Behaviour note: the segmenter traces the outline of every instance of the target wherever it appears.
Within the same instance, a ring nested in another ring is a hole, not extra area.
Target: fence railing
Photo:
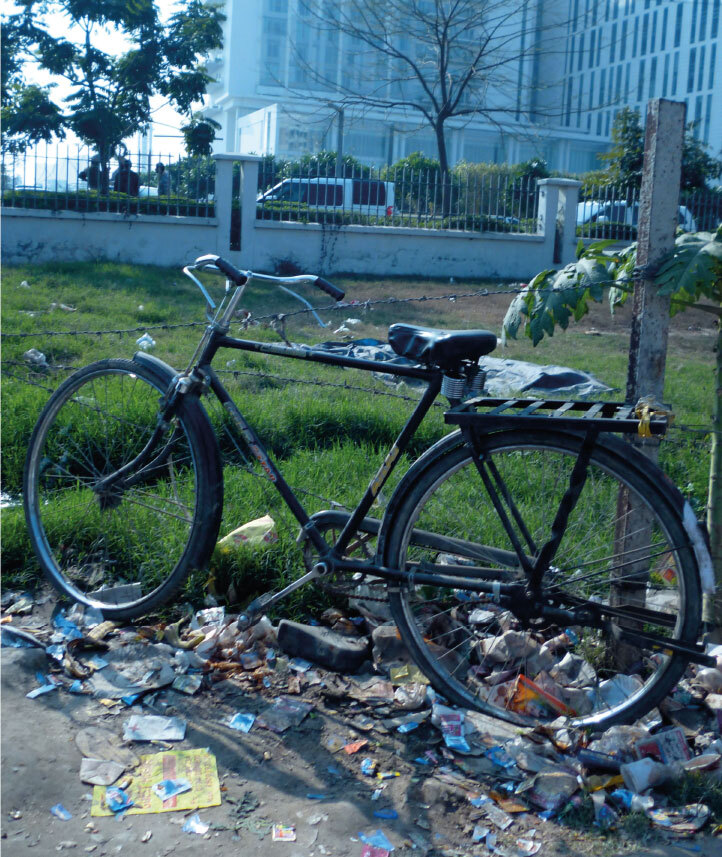
[[[580,190],[580,196],[577,208],[577,233],[579,237],[591,239],[610,239],[622,241],[636,241],[639,210],[639,189],[633,186],[586,184]],[[707,190],[681,190],[679,200],[678,225],[687,232],[714,231],[722,221],[722,192]]]
[[[206,217],[214,217],[215,163],[212,158],[192,158],[150,153],[124,153],[103,165],[98,156],[87,148],[69,149],[45,146],[19,153],[2,152],[0,176],[3,206],[37,209],[89,212]]]
[[[338,175],[333,166],[318,170],[296,169],[290,173],[276,171],[264,161],[259,168],[258,219],[289,222],[374,225],[477,232],[537,233],[538,196],[535,179],[514,179],[504,174],[441,174],[439,170],[351,168],[342,166]]]

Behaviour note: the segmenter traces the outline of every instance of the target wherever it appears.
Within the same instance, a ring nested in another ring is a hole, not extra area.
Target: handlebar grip
[[[330,295],[334,300],[339,301],[343,299],[345,295],[345,292],[336,286],[321,277],[317,277],[314,283],[315,286]]]
[[[217,257],[215,261],[216,267],[237,285],[244,285],[247,281],[247,277],[240,271],[227,261],[220,257]]]

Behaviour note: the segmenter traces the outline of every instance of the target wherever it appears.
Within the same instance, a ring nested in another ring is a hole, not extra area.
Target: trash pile
[[[614,726],[598,734],[572,727],[563,707],[553,712],[560,716],[526,731],[448,704],[409,657],[394,625],[381,616],[374,622],[330,608],[315,626],[283,620],[276,626],[265,616],[252,628],[240,632],[223,607],[213,606],[187,615],[177,623],[118,627],[91,608],[54,609],[51,626],[28,622],[35,600],[27,593],[3,593],[2,646],[43,648],[49,665],[26,695],[32,699],[51,693],[85,694],[106,710],[124,715],[122,737],[107,728],[89,727],[77,733],[81,781],[93,786],[91,817],[185,810],[185,833],[208,835],[209,825],[194,811],[222,804],[215,758],[207,749],[176,750],[172,743],[184,740],[187,723],[176,714],[177,700],[213,692],[217,684],[230,682],[252,696],[254,710],[235,710],[218,725],[239,737],[263,729],[280,736],[301,726],[312,711],[334,711],[334,729],[324,728],[321,747],[345,763],[378,807],[373,817],[390,822],[400,816],[393,804],[393,783],[401,776],[424,807],[451,800],[465,841],[506,857],[539,854],[544,844],[544,824],[591,805],[597,830],[617,828],[626,813],[640,813],[662,834],[682,840],[704,830],[720,836],[722,825],[705,803],[679,804],[672,802],[673,786],[693,771],[718,779],[722,774],[722,646],[707,647],[719,668],[690,668],[661,706],[634,725]],[[548,670],[554,693],[518,674],[506,689],[525,706],[541,706],[547,714],[550,698],[560,703],[559,686],[567,693],[562,704],[580,709],[580,695],[571,693],[590,683],[585,662],[570,653]],[[358,854],[384,857],[394,850],[393,835],[380,830],[358,833]],[[437,849],[429,822],[419,815],[407,840],[422,853],[459,853]],[[273,842],[296,841],[295,827],[282,820],[267,827]],[[510,631],[495,638],[494,646],[520,650],[529,643],[520,632]],[[631,692],[623,675],[598,685],[600,693]],[[257,807],[250,801],[234,807],[236,827],[247,824]],[[390,737],[399,741],[395,757],[378,751]],[[73,817],[60,803],[49,810],[58,818]],[[162,751],[139,756],[135,745],[150,745]],[[308,800],[327,800],[327,793],[308,793]],[[544,658],[539,647],[525,655]]]

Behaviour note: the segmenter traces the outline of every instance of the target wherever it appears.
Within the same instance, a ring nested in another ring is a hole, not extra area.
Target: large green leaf
[[[659,287],[659,293],[678,299],[672,303],[672,314],[685,308],[685,304],[693,303],[704,297],[711,299],[719,303],[722,299],[722,225],[715,233],[698,233],[682,235],[677,239],[673,253],[662,263],[655,277],[655,282]]]

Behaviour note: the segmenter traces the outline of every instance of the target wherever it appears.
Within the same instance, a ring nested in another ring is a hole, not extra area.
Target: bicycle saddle
[[[497,343],[497,337],[493,332],[484,330],[440,330],[406,324],[394,324],[389,328],[388,341],[394,351],[399,355],[424,364],[437,366],[446,369],[456,367],[463,359],[476,360],[481,356],[493,351]]]

